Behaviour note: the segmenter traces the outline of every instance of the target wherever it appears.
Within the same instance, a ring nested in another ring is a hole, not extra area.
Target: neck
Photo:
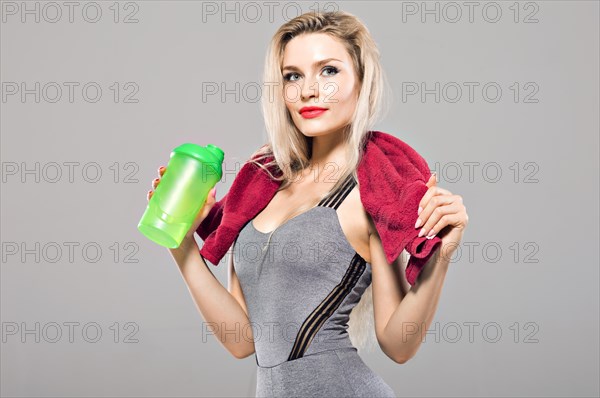
[[[312,139],[312,153],[309,170],[317,176],[322,176],[328,180],[337,176],[345,169],[346,163],[346,145],[343,133],[339,132],[320,136],[314,136]]]

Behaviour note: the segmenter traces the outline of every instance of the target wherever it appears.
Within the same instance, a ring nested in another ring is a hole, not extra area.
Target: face
[[[296,126],[306,136],[319,136],[341,132],[343,127],[349,124],[357,102],[359,89],[355,71],[352,61],[343,44],[329,35],[321,33],[302,34],[294,38],[285,46],[282,71],[284,85],[283,89],[285,105],[289,111]],[[311,112],[309,107],[320,108]]]

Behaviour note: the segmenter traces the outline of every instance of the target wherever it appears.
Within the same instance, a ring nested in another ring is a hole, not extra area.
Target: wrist
[[[182,240],[178,247],[176,248],[169,248],[169,251],[174,252],[186,251],[191,247],[196,244],[197,245],[195,240],[193,236],[188,236],[186,235]]]
[[[195,229],[193,232],[189,233],[189,232],[184,236],[184,240],[195,240],[194,235],[195,237]]]

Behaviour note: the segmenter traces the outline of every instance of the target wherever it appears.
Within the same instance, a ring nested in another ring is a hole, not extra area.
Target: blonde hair
[[[272,179],[282,182],[278,190],[286,189],[309,164],[312,147],[312,137],[308,137],[301,133],[295,125],[284,102],[282,67],[284,51],[288,42],[299,35],[313,33],[324,33],[341,42],[345,47],[353,63],[355,73],[360,86],[357,104],[349,124],[345,127],[343,132],[346,146],[348,150],[346,154],[346,166],[335,184],[325,197],[333,195],[351,173],[358,182],[356,170],[364,152],[370,130],[388,109],[388,99],[391,93],[386,77],[380,63],[380,56],[378,48],[366,26],[355,16],[343,11],[309,12],[299,16],[283,24],[273,36],[266,53],[263,77],[263,84],[269,88],[263,91],[261,105],[268,139],[267,143],[253,153],[248,161],[255,164],[267,172]],[[349,333],[352,341],[360,351],[375,340],[373,319],[372,290],[370,285],[350,314]],[[274,157],[270,162],[261,162],[268,157]],[[277,171],[275,176],[270,170]]]

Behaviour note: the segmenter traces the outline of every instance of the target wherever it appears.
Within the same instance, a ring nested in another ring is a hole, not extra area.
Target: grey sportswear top
[[[347,330],[350,312],[371,282],[371,265],[360,256],[349,243],[341,227],[337,213],[338,207],[357,183],[351,174],[336,194],[326,200],[322,200],[317,206],[290,219],[276,229],[267,245],[269,234],[258,231],[250,220],[240,232],[233,246],[234,268],[239,280],[247,306],[253,333],[241,330],[242,338],[254,338],[256,363],[261,367],[272,367],[291,360],[322,351],[352,346]]]

